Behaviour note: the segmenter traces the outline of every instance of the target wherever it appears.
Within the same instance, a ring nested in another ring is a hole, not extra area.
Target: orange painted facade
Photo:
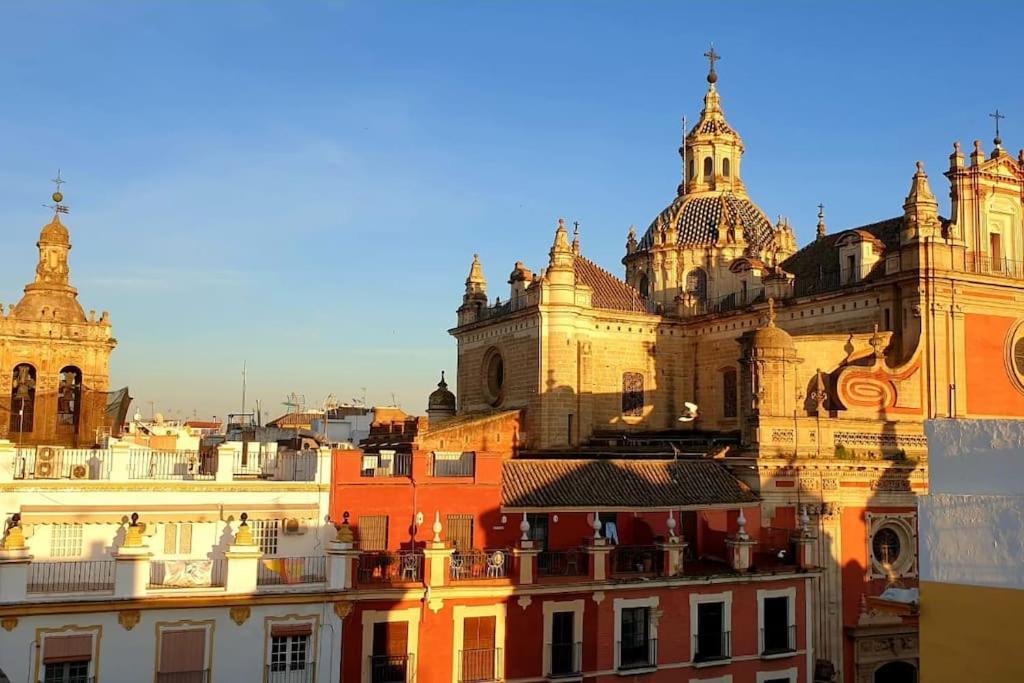
[[[1006,341],[1012,330],[1019,321],[1015,318],[977,313],[965,314],[965,331],[967,351],[965,358],[967,385],[967,412],[973,416],[1024,416],[1024,394],[1013,384],[1004,361]]]

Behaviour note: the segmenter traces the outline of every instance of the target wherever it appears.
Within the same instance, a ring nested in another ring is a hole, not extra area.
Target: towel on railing
[[[264,567],[280,576],[283,582],[287,584],[296,583],[300,583],[303,575],[304,563],[304,558],[273,558],[262,560]]]
[[[176,561],[164,561],[164,574],[163,585],[183,587],[195,587],[210,586],[212,582],[212,570],[213,562],[209,560],[178,560]]]

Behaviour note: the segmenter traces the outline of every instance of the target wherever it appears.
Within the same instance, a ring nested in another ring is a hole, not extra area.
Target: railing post
[[[536,559],[540,552],[539,548],[535,548],[533,540],[521,540],[519,546],[513,549],[513,555],[517,558],[518,572],[518,580],[519,584],[526,585],[533,584],[536,579]]]
[[[26,600],[29,568],[32,557],[29,553],[20,524],[20,515],[14,515],[7,531],[0,544],[0,603],[9,603],[22,602]]]
[[[217,446],[217,469],[215,479],[218,482],[233,482],[234,470],[235,454],[241,452],[239,447],[230,443],[225,443]]]
[[[751,565],[752,548],[756,545],[757,541],[751,538],[745,530],[746,520],[741,507],[737,520],[738,528],[736,534],[725,541],[728,552],[730,566],[736,571],[742,572],[748,570]]]
[[[123,545],[114,553],[115,565],[115,578],[114,593],[116,598],[132,598],[145,596],[148,584],[150,572],[150,561],[151,554],[142,537],[143,526],[138,523],[139,516],[134,512],[131,517],[131,522],[127,528]]]
[[[670,536],[666,542],[658,545],[659,550],[664,553],[663,570],[663,576],[670,577],[682,575],[684,567],[683,562],[684,550],[687,545],[680,536]]]
[[[591,544],[587,549],[591,556],[591,575],[594,581],[600,581],[606,580],[608,573],[608,558],[611,548],[606,544],[606,540],[602,538],[594,538]]]
[[[109,450],[109,456],[111,460],[109,470],[109,476],[111,481],[118,482],[125,482],[129,480],[129,465],[131,448],[131,444],[123,442],[111,443]]]
[[[327,565],[326,572],[327,590],[333,591],[350,590],[353,585],[354,564],[358,556],[358,551],[354,549],[354,535],[348,523],[348,514],[346,513],[343,523],[338,526],[336,538],[327,544]]]
[[[242,512],[240,525],[234,539],[234,543],[229,546],[225,554],[226,562],[226,570],[225,591],[230,594],[250,594],[256,592],[259,561],[262,556],[262,552],[253,537],[247,522],[248,514]],[[219,468],[223,462],[218,449]],[[218,479],[221,474],[218,469]]]

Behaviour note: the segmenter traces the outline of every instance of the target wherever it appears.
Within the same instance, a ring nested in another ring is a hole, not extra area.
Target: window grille
[[[622,382],[622,414],[626,416],[642,416],[644,405],[644,378],[641,373],[631,372],[624,372]]]
[[[252,532],[254,540],[265,555],[276,555],[278,551],[278,544],[280,525],[279,520],[254,520],[249,522],[252,528]]]
[[[82,556],[82,526],[78,524],[54,524],[52,528],[50,553],[51,557],[59,558],[78,557]]]

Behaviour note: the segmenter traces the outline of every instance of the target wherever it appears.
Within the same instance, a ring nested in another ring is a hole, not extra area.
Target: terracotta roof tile
[[[588,285],[593,290],[592,305],[596,308],[636,312],[649,312],[649,306],[638,291],[626,283],[583,256],[577,255],[574,260],[574,271],[577,282]]]
[[[715,505],[754,503],[759,499],[750,488],[731,474],[720,464],[711,460],[663,460],[513,459],[503,464],[502,505],[507,508],[577,508],[581,509],[608,508],[679,508]]]

